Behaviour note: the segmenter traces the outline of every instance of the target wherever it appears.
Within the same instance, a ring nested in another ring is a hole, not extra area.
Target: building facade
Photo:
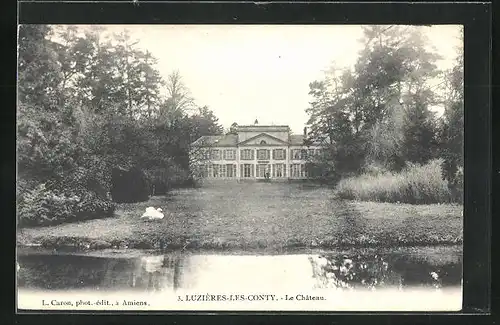
[[[224,135],[212,136],[204,136],[192,143],[190,159],[196,178],[249,180],[256,179],[282,180],[293,179],[306,179],[308,175],[307,163],[311,157],[321,154],[321,148],[318,144],[304,145],[306,134],[300,135],[291,134],[289,126],[282,126],[256,125],[237,126],[233,132]]]

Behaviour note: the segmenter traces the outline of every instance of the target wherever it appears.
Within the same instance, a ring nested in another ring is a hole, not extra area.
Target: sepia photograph
[[[17,310],[118,311],[456,311],[462,310],[463,263],[464,125],[463,25],[35,25],[25,24],[18,27],[16,230]]]

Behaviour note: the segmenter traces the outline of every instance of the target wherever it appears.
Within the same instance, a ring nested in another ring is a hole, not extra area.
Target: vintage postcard
[[[463,84],[463,28],[458,25],[413,26],[409,25],[20,25],[18,33],[17,182],[17,310],[116,311],[458,311],[462,308],[463,174],[464,93]]]

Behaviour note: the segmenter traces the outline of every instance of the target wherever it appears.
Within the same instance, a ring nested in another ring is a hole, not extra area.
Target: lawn
[[[54,226],[21,229],[18,233],[18,245],[39,244],[49,247],[70,244],[90,249],[116,247],[141,248],[240,250],[278,252],[301,248],[323,248],[399,246],[462,244],[462,205],[416,205],[350,201],[337,199],[332,189],[301,184],[275,183],[225,183],[193,189],[178,189],[166,196],[153,197],[147,202],[119,205],[114,217]],[[166,218],[156,221],[146,221],[139,218],[147,206],[162,207]]]

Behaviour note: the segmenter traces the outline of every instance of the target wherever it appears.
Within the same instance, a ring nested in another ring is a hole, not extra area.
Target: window
[[[273,159],[276,160],[283,160],[287,157],[285,157],[286,151],[283,149],[274,149],[273,152]]]
[[[271,176],[279,178],[286,177],[285,172],[286,171],[285,166],[284,164],[274,164],[273,167],[273,175]]]
[[[296,178],[300,177],[300,164],[294,164],[290,165],[290,176]]]
[[[301,158],[302,159],[306,159],[308,158],[308,154],[307,150],[303,149],[300,150]]]
[[[220,160],[221,156],[220,155],[220,150],[216,149],[213,149],[211,152],[211,159],[214,160]]]
[[[308,149],[308,154],[309,158],[313,158],[315,154],[315,150],[313,149]]]
[[[241,155],[241,160],[253,160],[254,158],[254,150],[252,149],[242,149],[240,153]]]
[[[246,178],[253,177],[253,164],[244,164],[241,166],[242,170],[242,177]]]
[[[268,143],[264,140],[263,140],[259,142],[261,143],[259,144],[264,145]]]
[[[224,150],[224,159],[227,160],[235,160],[235,152],[236,154],[235,150],[231,149],[227,149],[229,150]]]
[[[226,177],[227,173],[227,165],[224,164],[219,166],[221,167],[220,170],[220,177]]]
[[[291,155],[293,160],[301,160],[301,150],[299,149],[292,149],[291,151]]]
[[[210,151],[206,149],[204,149],[202,153],[202,156],[204,160],[209,160],[210,158]]]
[[[316,156],[321,157],[323,153],[323,150],[321,149],[316,149],[315,152]]]
[[[208,177],[213,177],[213,165],[209,164],[207,167],[207,173]]]
[[[236,165],[234,164],[228,164],[226,165],[225,166],[227,171],[226,176],[227,177],[231,178],[236,176]]]
[[[213,177],[216,178],[220,177],[220,165],[216,164],[215,163],[212,167],[213,171]]]
[[[266,149],[261,149],[257,150],[257,159],[260,160],[269,160],[270,158],[270,150]]]
[[[270,169],[270,165],[266,164],[258,164],[257,167],[257,177],[262,178],[270,176]],[[266,174],[269,174],[269,175],[266,176]]]

